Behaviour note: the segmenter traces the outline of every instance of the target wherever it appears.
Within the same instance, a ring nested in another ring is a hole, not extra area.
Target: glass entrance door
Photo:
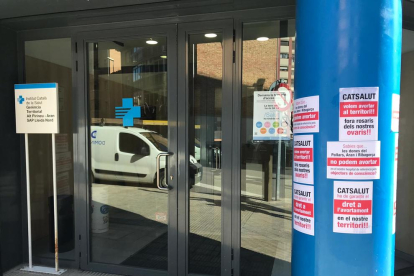
[[[84,34],[78,41],[82,41],[80,51],[80,85],[85,90],[84,109],[78,111],[85,114],[86,124],[78,134],[78,146],[85,149],[85,156],[78,155],[77,161],[85,160],[85,184],[81,191],[81,205],[87,206],[80,214],[87,224],[83,225],[81,267],[85,269],[117,274],[142,275],[231,275],[231,251],[232,126],[233,26],[232,19],[211,22],[183,24],[168,26]]]
[[[84,191],[87,203],[84,251],[88,255],[81,259],[85,269],[123,274],[176,275],[177,178],[176,165],[177,159],[176,116],[177,112],[176,85],[176,45],[175,26],[166,28],[147,28],[142,32],[138,29],[104,33],[97,36],[86,36],[82,46],[85,67],[83,72],[86,98],[87,122],[85,129],[87,139],[86,143],[87,157],[86,169],[88,176]]]
[[[232,21],[223,20],[211,22],[184,24],[179,26],[179,81],[180,97],[187,100],[179,102],[179,110],[183,110],[180,119],[185,122],[185,128],[179,131],[180,141],[186,141],[182,146],[183,152],[188,152],[189,160],[186,154],[179,158],[180,170],[189,169],[180,182],[184,182],[187,176],[187,185],[181,188],[179,195],[179,213],[185,215],[179,217],[179,226],[185,234],[178,237],[182,249],[179,253],[184,252],[179,268],[183,273],[195,275],[231,275],[231,202],[232,126],[232,118],[233,26]],[[198,168],[192,163],[191,156],[196,160]],[[193,179],[194,171],[198,172]]]

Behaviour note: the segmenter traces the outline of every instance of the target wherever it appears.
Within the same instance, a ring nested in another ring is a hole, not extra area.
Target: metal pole
[[[55,134],[52,134],[52,150],[53,170],[53,193],[54,213],[54,217],[55,247],[55,269],[57,273],[59,270],[58,249],[58,217],[57,202],[56,171],[56,155],[55,138]]]
[[[29,268],[32,269],[33,268],[32,257],[32,244],[31,213],[31,204],[30,183],[30,178],[29,157],[29,148],[28,135],[29,134],[25,133],[25,153],[26,171],[26,175],[27,195],[27,208],[28,228],[28,250],[29,264]]]

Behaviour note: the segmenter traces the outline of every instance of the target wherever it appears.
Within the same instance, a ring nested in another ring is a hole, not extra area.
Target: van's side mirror
[[[144,146],[142,147],[141,148],[139,154],[140,155],[144,156],[148,156],[150,155],[149,148],[150,147]]]

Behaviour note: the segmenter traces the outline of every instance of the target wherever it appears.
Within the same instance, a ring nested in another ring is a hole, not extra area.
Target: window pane
[[[164,271],[168,269],[168,191],[158,189],[155,182],[157,171],[156,165],[157,155],[161,153],[160,144],[168,150],[168,86],[167,63],[167,38],[163,36],[152,36],[124,40],[124,39],[88,43],[88,85],[90,142],[90,181],[89,185],[90,197],[90,237],[89,241],[90,251],[89,257],[91,262],[151,269]],[[163,157],[160,163],[160,185],[166,188],[166,181],[168,164]]]
[[[137,154],[140,153],[140,149],[146,145],[143,141],[136,136],[131,134],[125,133],[120,133],[120,141],[119,143],[120,151],[127,153],[133,154]]]
[[[221,148],[222,142],[221,128],[222,110],[222,94],[223,66],[222,33],[216,33],[214,37],[206,37],[204,33],[190,35],[188,44],[189,92],[189,126],[188,130],[189,136],[188,140],[190,152],[193,158],[190,158],[189,183],[190,187],[189,226],[189,272],[204,275],[221,275],[221,212],[222,172],[221,168],[222,152]]]
[[[260,94],[265,95],[282,88],[287,97],[291,100],[293,95],[294,71],[294,64],[292,58],[294,54],[293,43],[295,39],[295,23],[293,19],[288,21],[275,21],[244,24],[243,29],[242,91],[241,176],[241,275],[269,276],[274,275],[290,275],[291,250],[292,204],[292,166],[291,106],[287,105],[284,110],[275,111],[272,121],[260,120],[256,122],[256,117],[260,118],[260,109],[257,100]]]
[[[57,186],[59,218],[58,222],[59,228],[59,259],[74,260],[74,217],[73,198],[74,192],[73,169],[72,92],[71,38],[60,39],[32,41],[25,42],[25,73],[26,83],[58,83],[59,91],[59,114],[60,134],[56,135]],[[31,134],[29,138],[29,150],[31,193],[33,253],[35,258],[39,257],[54,258],[53,194],[52,154],[51,135],[45,134]]]

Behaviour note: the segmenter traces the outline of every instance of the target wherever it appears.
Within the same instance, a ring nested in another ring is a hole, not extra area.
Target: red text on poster
[[[360,234],[372,234],[372,215],[373,185],[373,181],[361,182],[356,182],[334,181],[334,199],[333,222],[333,232],[337,233]]]
[[[339,125],[339,141],[369,141],[378,140],[378,121],[379,87],[360,87],[356,88],[340,88],[340,102]]]
[[[310,235],[314,235],[314,187],[312,186],[298,184],[294,182],[293,199],[293,214],[294,218],[293,223],[294,225],[294,229],[300,232]]]
[[[332,179],[366,180],[371,179],[380,179],[380,148],[381,146],[380,141],[363,141],[361,142],[327,142],[327,178]]]
[[[293,129],[294,133],[315,133],[319,132],[319,96],[312,96],[308,97],[300,98],[294,101],[294,112]]]

